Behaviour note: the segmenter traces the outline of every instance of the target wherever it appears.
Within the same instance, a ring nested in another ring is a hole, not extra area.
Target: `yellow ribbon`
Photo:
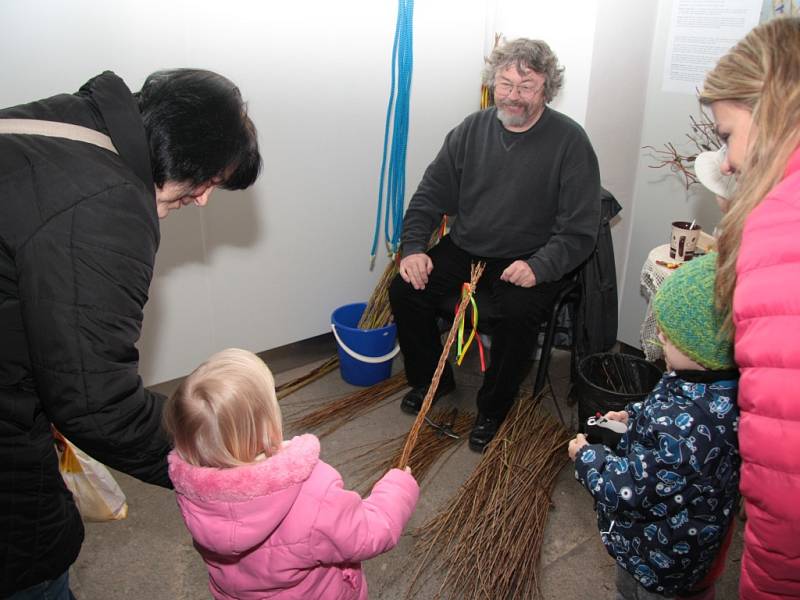
[[[460,366],[476,334],[478,318],[478,310],[476,302],[468,284],[465,284],[462,288],[462,302],[465,295],[469,295],[469,300],[472,307],[472,329],[467,339],[466,343],[463,343],[464,330],[466,313],[462,316],[458,330],[458,340],[456,364]]]

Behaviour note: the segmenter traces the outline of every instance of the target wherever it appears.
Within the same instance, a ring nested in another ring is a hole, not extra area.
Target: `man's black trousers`
[[[455,245],[447,235],[428,252],[434,266],[424,290],[416,290],[398,275],[390,286],[389,297],[397,327],[408,383],[413,387],[428,387],[442,351],[441,334],[437,325],[437,313],[445,298],[460,294],[462,283],[469,282],[471,265],[481,260],[487,264],[478,286],[481,297],[488,295],[492,304],[488,326],[482,316],[487,310],[479,308],[478,330],[491,334],[490,362],[477,398],[477,409],[485,415],[503,420],[511,407],[537,344],[540,324],[548,318],[557,294],[564,285],[562,281],[539,283],[528,289],[499,280],[502,273],[514,260],[527,260],[527,256],[514,258],[496,259],[470,255]],[[448,364],[442,377],[443,381],[453,376]]]

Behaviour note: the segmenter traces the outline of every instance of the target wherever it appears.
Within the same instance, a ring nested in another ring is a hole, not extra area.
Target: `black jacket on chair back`
[[[591,354],[609,351],[617,343],[618,323],[618,298],[615,261],[610,221],[623,209],[615,198],[606,188],[601,188],[601,211],[600,226],[596,246],[579,273],[578,277],[582,290],[581,298],[576,317],[577,339],[575,343],[579,357],[584,357]]]
[[[84,142],[44,136],[0,134],[0,597],[62,574],[77,557],[84,535],[81,518],[59,472],[51,429],[51,423],[76,445],[101,462],[150,483],[169,487],[166,459],[169,446],[159,427],[163,398],[145,389],[139,376],[137,342],[159,242],[159,229],[147,140],[135,100],[122,80],[109,71],[92,79],[75,94],[65,94],[0,111],[0,118],[44,119],[81,125],[109,135],[120,155]]]

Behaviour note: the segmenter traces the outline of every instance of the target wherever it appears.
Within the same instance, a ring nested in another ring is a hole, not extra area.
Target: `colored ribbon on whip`
[[[462,288],[461,301],[467,296],[469,296],[469,303],[472,309],[471,330],[465,344],[463,341],[466,317],[466,312],[461,318],[458,326],[457,341],[456,364],[460,366],[472,342],[476,337],[478,320],[478,307],[469,283],[463,283]],[[483,345],[479,335],[477,335],[477,342],[480,358],[481,372],[485,372],[485,357]],[[455,310],[458,311],[458,304]]]
[[[442,216],[442,221],[439,228],[439,240],[440,240],[447,234],[448,228],[448,219],[446,214]]]

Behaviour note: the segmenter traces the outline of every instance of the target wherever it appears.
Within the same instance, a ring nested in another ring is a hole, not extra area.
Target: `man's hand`
[[[528,288],[535,286],[536,282],[535,274],[527,262],[521,260],[517,260],[510,264],[502,273],[500,279],[507,282],[521,287]]]
[[[570,459],[574,462],[576,458],[578,451],[584,446],[589,444],[584,434],[578,433],[575,438],[570,441],[568,447],[568,452]]]
[[[433,271],[433,262],[427,254],[421,253],[417,253],[402,258],[398,270],[404,281],[411,284],[414,289],[419,290],[424,289],[428,281],[428,275]]]

